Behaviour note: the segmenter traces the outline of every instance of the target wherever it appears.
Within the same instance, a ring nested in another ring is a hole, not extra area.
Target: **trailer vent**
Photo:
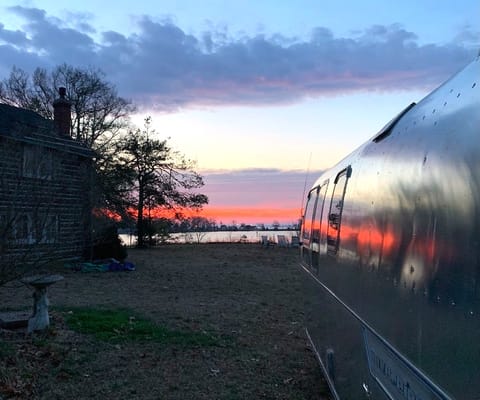
[[[392,131],[395,126],[408,111],[413,108],[416,104],[417,103],[413,102],[402,111],[388,123],[386,124],[372,140],[373,142],[377,143],[381,141],[385,138],[390,135]]]

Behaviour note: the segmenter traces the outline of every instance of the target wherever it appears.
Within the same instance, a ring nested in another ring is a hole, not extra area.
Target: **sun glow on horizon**
[[[282,224],[296,224],[301,216],[301,212],[298,208],[258,207],[236,207],[217,206],[213,207],[206,207],[197,213],[198,215],[206,218],[213,219],[219,223],[229,224],[232,220],[238,223],[261,224],[270,224],[275,221],[276,221]]]
[[[184,209],[180,210],[159,208],[149,209],[144,209],[143,218],[161,219],[163,218],[170,219],[200,217],[215,221],[218,224],[232,225],[233,224],[247,224],[258,225],[262,224],[269,225],[275,222],[285,225],[296,225],[301,217],[301,209],[293,207],[286,207],[282,208],[276,207],[250,207],[206,206],[201,209]],[[103,215],[118,222],[122,218],[117,214],[107,210],[95,210],[97,216]],[[128,214],[136,218],[137,214],[137,210],[131,209]]]
[[[275,207],[250,207],[206,206],[199,210],[190,209],[181,211],[182,217],[202,217],[210,220],[214,220],[217,224],[224,224],[228,225],[235,224],[251,224],[255,225],[262,224],[268,225],[277,222],[283,225],[292,225],[297,224],[301,216],[301,209],[290,207],[281,208]],[[175,218],[178,211],[174,210],[157,209],[150,212],[150,216],[154,218]],[[148,211],[143,215],[148,216]]]

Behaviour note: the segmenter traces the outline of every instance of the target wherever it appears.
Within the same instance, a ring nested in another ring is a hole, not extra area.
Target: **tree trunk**
[[[143,187],[140,183],[139,187],[139,191],[137,211],[137,247],[142,248],[144,247],[144,222],[143,218],[144,200]]]

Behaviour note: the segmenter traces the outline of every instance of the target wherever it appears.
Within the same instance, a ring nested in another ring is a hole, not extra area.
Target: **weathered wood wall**
[[[30,177],[25,173],[24,156],[25,146],[33,146],[11,138],[0,136],[0,226],[3,220],[3,241],[0,245],[0,255],[18,264],[39,260],[51,260],[89,257],[90,241],[91,202],[90,198],[91,180],[91,160],[83,156],[56,149],[39,146],[40,155],[51,161],[51,172],[48,177]],[[18,237],[19,220],[22,215],[28,216],[31,231],[27,241]],[[47,241],[39,232],[46,227],[47,219],[50,234]],[[5,222],[13,222],[6,226]],[[2,233],[0,229],[0,241]]]

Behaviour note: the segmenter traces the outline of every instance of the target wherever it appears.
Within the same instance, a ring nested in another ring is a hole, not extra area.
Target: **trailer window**
[[[318,188],[315,188],[310,192],[308,196],[306,208],[302,228],[302,238],[303,242],[310,242],[312,231],[312,221],[313,217],[317,198]]]
[[[302,229],[302,259],[306,265],[311,265],[311,252],[310,248],[311,246],[312,224],[314,216],[314,213],[318,196],[318,187],[310,191],[307,201],[306,208],[303,220]]]
[[[327,244],[327,253],[330,255],[335,255],[337,254],[340,242],[340,231],[342,215],[344,203],[344,199],[348,180],[351,175],[351,166],[341,171],[337,176],[334,182],[335,184],[332,195],[328,217]]]
[[[326,253],[325,249],[322,249],[322,244],[325,240],[326,230],[323,223],[322,219],[325,201],[328,185],[328,180],[320,187],[312,227],[312,266],[318,269],[320,254],[325,254]]]

